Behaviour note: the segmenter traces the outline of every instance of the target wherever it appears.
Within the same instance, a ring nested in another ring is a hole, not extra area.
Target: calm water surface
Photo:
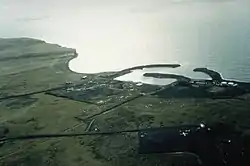
[[[27,0],[1,0],[0,5],[0,37],[31,37],[45,40],[45,41],[59,44],[64,46],[76,48],[79,57],[71,61],[69,65],[70,69],[76,72],[90,73],[119,70],[137,65],[152,63],[180,63],[184,67],[175,71],[171,69],[171,72],[183,73],[193,77],[199,77],[204,75],[192,73],[192,69],[196,67],[208,67],[222,73],[225,78],[242,80],[243,81],[250,81],[250,1],[246,0],[132,0],[59,0],[45,0],[41,1]]]

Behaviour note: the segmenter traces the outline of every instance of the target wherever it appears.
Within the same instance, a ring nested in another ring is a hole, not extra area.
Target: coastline
[[[235,97],[218,99],[212,98],[205,93],[200,93],[200,89],[213,93],[224,92],[225,88],[207,85],[201,80],[187,84],[182,84],[178,81],[170,85],[164,86],[149,85],[118,81],[113,78],[136,69],[141,69],[149,66],[138,66],[116,72],[109,72],[87,75],[83,73],[79,74],[69,70],[68,63],[71,59],[77,56],[77,52],[73,49],[62,48],[57,45],[40,42],[30,39],[30,43],[20,42],[15,43],[10,48],[4,47],[10,54],[0,54],[2,56],[30,55],[34,52],[34,56],[25,56],[21,58],[0,62],[5,74],[0,75],[0,97],[13,95],[12,98],[0,99],[0,130],[0,137],[33,134],[49,134],[73,132],[82,132],[86,130],[97,132],[128,130],[166,126],[197,124],[201,122],[209,124],[220,121],[240,125],[249,125],[250,93],[238,94]],[[36,140],[3,143],[0,147],[0,165],[22,165],[33,166],[35,162],[42,166],[50,164],[63,166],[74,165],[104,166],[115,165],[127,166],[128,161],[133,165],[139,165],[146,160],[137,154],[137,135],[129,134],[123,134],[114,136],[84,137]],[[148,158],[146,166],[155,165],[154,159]],[[150,67],[161,67],[166,64],[155,64]],[[38,51],[45,56],[36,57]],[[168,163],[174,162],[169,158]],[[63,54],[63,51],[67,52],[70,54]],[[17,54],[21,50],[23,54]],[[26,52],[23,50],[31,50]]]

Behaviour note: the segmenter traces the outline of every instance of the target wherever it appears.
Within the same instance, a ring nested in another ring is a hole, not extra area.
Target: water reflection
[[[245,0],[233,1],[200,1],[148,0],[129,0],[125,1],[117,0],[109,0],[63,1],[51,0],[37,1],[25,0],[21,1],[13,0],[2,0],[0,8],[0,19],[1,23],[0,32],[0,37],[18,37],[22,36],[43,39],[49,42],[56,43],[64,46],[76,48],[79,54],[78,58],[71,61],[69,65],[71,70],[76,72],[93,73],[107,71],[116,71],[138,65],[157,63],[179,63],[189,68],[202,67],[208,67],[222,73],[227,79],[238,79],[244,81],[250,81],[249,70],[250,72],[250,49],[249,40],[250,38],[249,1]],[[177,72],[187,72],[185,70]]]
[[[180,66],[182,67],[172,68],[144,68],[141,70],[134,70],[130,73],[126,74],[116,78],[116,80],[124,81],[141,82],[146,84],[161,85],[167,85],[172,83],[176,81],[176,79],[164,78],[159,79],[159,78],[148,77],[142,76],[146,73],[161,73],[172,74],[181,75],[194,79],[211,79],[209,76],[203,73],[201,73],[193,72],[194,67],[193,69],[191,66]]]
[[[116,78],[115,80],[136,82],[139,82],[147,84],[160,85],[167,85],[172,83],[176,81],[176,79],[159,79],[147,77],[145,77],[142,75],[146,72],[142,70],[136,70],[130,73]]]

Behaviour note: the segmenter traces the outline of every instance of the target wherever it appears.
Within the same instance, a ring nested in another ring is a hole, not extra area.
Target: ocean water
[[[201,74],[193,73],[192,69],[198,67],[207,67],[222,73],[224,78],[245,81],[250,81],[250,1],[246,0],[132,0],[50,0],[37,1],[31,0],[1,0],[0,5],[0,37],[29,37],[41,39],[51,43],[56,43],[63,46],[75,48],[80,55],[69,63],[69,68],[73,71],[81,73],[94,73],[110,71],[118,71],[132,66],[155,63],[180,63],[183,67],[176,70],[164,70],[165,72],[185,74],[195,78],[207,77]]]

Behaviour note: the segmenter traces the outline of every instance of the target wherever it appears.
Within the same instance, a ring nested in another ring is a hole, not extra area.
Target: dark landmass
[[[98,105],[103,105],[103,104],[119,102],[125,100],[129,97],[143,93],[147,93],[158,90],[160,86],[155,86],[143,84],[144,85],[139,86],[130,83],[113,80],[104,80],[106,79],[96,81],[86,79],[84,84],[77,86],[73,86],[68,88],[55,90],[46,92],[46,94],[53,95],[58,97],[62,97],[74,100],[79,101],[90,103]],[[92,81],[92,85],[87,83],[91,81]]]
[[[222,77],[218,72],[211,70],[210,70],[206,68],[197,68],[192,71],[197,72],[201,72],[206,74],[212,78],[212,80],[216,81],[221,82],[223,81]]]
[[[193,70],[196,72],[202,72],[208,75],[212,78],[213,84],[215,86],[222,87],[226,87],[228,88],[224,88],[228,90],[227,92],[232,91],[232,94],[236,94],[238,90],[239,94],[244,93],[248,93],[250,90],[250,83],[237,81],[231,80],[227,80],[222,78],[221,74],[215,71],[205,68],[197,68]]]
[[[169,98],[203,98],[218,99],[222,99],[235,98],[235,97],[243,95],[247,93],[247,91],[243,89],[235,87],[226,87],[210,86],[212,87],[202,86],[200,85],[196,86],[195,84],[187,85],[182,84],[178,84],[176,85],[163,90],[154,94],[158,96],[158,97]]]
[[[250,89],[250,87],[249,89],[250,83],[245,83],[222,79],[222,76],[218,72],[204,68],[197,68],[193,70],[196,72],[202,72],[209,75],[212,79],[213,80],[199,80],[193,79],[180,75],[173,74],[153,73],[147,73],[143,74],[143,76],[161,79],[162,78],[166,79],[167,78],[173,79],[173,78],[177,80],[178,81],[172,84],[172,85],[160,92],[155,93],[160,97],[171,98],[190,98],[188,97],[197,98],[211,98],[215,99],[215,98],[219,99],[226,98],[232,98],[248,93]]]
[[[67,65],[68,61],[77,56],[76,50],[59,46],[55,44],[49,44],[39,40],[22,38],[24,39],[0,39],[0,59],[4,59],[0,63],[1,68],[0,79],[0,137],[33,134],[61,134],[71,132],[82,132],[86,130],[99,132],[136,129],[187,124],[197,124],[201,122],[208,123],[225,122],[238,125],[249,125],[250,114],[249,110],[250,106],[249,83],[223,81],[221,82],[210,80],[190,80],[184,76],[170,75],[159,76],[156,72],[156,77],[179,77],[176,82],[168,86],[144,85],[139,86],[135,83],[116,81],[112,79],[132,70],[144,68],[149,66],[139,66],[117,72],[90,74],[79,74],[71,72]],[[140,155],[137,150],[138,144],[138,135],[126,133],[120,135],[48,139],[5,143],[0,145],[0,165],[5,166],[21,165],[30,166],[36,165],[41,166],[76,166],[80,165],[93,166],[105,166],[116,165],[125,166],[142,165],[146,166],[170,164],[176,164],[182,165],[191,158],[184,156],[175,157],[170,155]],[[148,65],[152,67],[176,67],[180,65],[170,65],[161,64],[157,65]]]

